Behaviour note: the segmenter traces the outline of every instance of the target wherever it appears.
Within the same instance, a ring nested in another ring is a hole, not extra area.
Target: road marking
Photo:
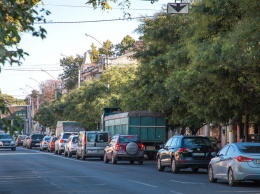
[[[170,180],[170,181],[178,183],[187,184],[203,184],[205,183],[201,183],[191,182],[185,182],[173,180]]]
[[[172,191],[169,192],[177,194],[181,194],[183,193]]]
[[[225,193],[256,193],[260,194],[260,192],[258,191],[216,191],[214,192]]]
[[[132,180],[128,180],[139,184],[140,184],[151,187],[158,187],[153,185],[152,185],[141,182]]]

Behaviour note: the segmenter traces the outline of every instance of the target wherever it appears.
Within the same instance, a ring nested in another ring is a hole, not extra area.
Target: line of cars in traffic
[[[181,169],[190,168],[195,174],[200,169],[207,169],[209,181],[213,183],[217,182],[217,180],[227,180],[232,187],[242,181],[253,181],[260,184],[260,143],[245,142],[228,144],[222,148],[218,153],[216,147],[210,140],[208,137],[200,136],[193,136],[175,135],[168,139],[165,145],[161,145],[161,149],[157,153],[156,157],[157,171],[164,171],[166,167],[171,169],[173,173],[178,173]],[[133,165],[135,161],[140,165],[142,165],[144,161],[144,146],[138,136],[132,135],[116,135],[110,138],[109,132],[95,131],[82,131],[78,133],[69,133],[71,132],[61,133],[58,137],[52,136],[46,136],[39,142],[39,147],[41,151],[47,150],[49,152],[53,152],[56,154],[60,154],[64,153],[64,157],[71,157],[75,154],[76,158],[84,160],[88,157],[98,157],[106,163],[110,162],[114,164],[121,160],[127,160]],[[30,144],[23,147],[31,148],[33,145],[38,147],[38,144]]]

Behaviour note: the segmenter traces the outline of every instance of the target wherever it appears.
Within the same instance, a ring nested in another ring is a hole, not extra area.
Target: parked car
[[[26,136],[23,142],[23,147],[26,148],[27,148],[27,143],[30,138],[28,137],[30,136]]]
[[[50,140],[49,141],[47,148],[47,152],[50,152],[55,151],[55,143],[58,138],[56,136],[52,136]]]
[[[134,164],[134,161],[137,161],[139,165],[142,165],[144,160],[144,146],[138,136],[134,135],[117,135],[113,136],[109,144],[104,150],[104,162],[107,163],[111,160],[112,164],[116,164],[118,160],[126,160],[130,161],[130,164]]]
[[[11,148],[12,151],[15,151],[16,149],[16,147],[14,139],[10,134],[0,134],[0,149]]]
[[[65,144],[67,141],[67,140],[70,136],[71,135],[73,134],[76,135],[79,133],[77,132],[65,132],[61,133],[58,137],[58,138],[55,143],[55,154],[59,154],[59,155],[63,153],[64,152],[64,148]]]
[[[214,183],[219,179],[227,180],[229,185],[233,186],[240,182],[245,180],[254,181],[260,184],[260,143],[243,142],[241,143],[235,143],[229,144],[223,147],[216,156],[217,157],[212,158],[209,164],[208,169],[208,173],[209,181]]]
[[[157,159],[157,167],[158,171],[163,171],[167,167],[171,168],[173,173],[176,173],[180,171],[180,169],[187,168],[191,168],[192,172],[198,172],[199,168],[207,169],[208,165],[210,161],[216,154],[215,150],[212,145],[208,137],[196,136],[188,136],[179,135],[175,136],[171,136],[163,148],[158,151],[156,159]]]
[[[23,142],[27,136],[28,135],[18,135],[16,139],[16,147],[21,146],[23,146]]]
[[[49,141],[50,141],[51,137],[52,136],[44,136],[40,143],[40,151],[42,151],[47,150]]]
[[[110,134],[109,132],[101,131],[80,131],[79,134],[77,148],[76,153],[76,157],[77,159],[82,158],[82,160],[83,160],[88,157],[100,157],[101,160],[103,160],[104,153],[104,149],[108,144],[110,136]]]
[[[217,153],[221,148],[221,144],[219,140],[214,136],[210,136],[208,137],[213,147],[216,151]]]
[[[67,156],[72,157],[72,155],[75,155],[76,153],[78,139],[78,135],[71,135],[68,139],[65,145],[64,150],[64,156],[67,157]]]
[[[32,149],[32,147],[40,147],[40,141],[43,139],[44,135],[42,134],[31,134],[29,137],[28,141],[27,139],[27,147],[28,149]]]

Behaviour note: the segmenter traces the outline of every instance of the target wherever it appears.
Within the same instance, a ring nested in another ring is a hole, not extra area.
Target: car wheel
[[[47,152],[50,152],[48,148],[47,147]]]
[[[143,159],[139,159],[138,161],[138,165],[143,165]]]
[[[59,150],[57,151],[58,155],[61,155],[63,153]]]
[[[53,151],[55,152],[53,153],[58,154],[58,151],[56,150]]]
[[[210,182],[215,183],[217,182],[217,179],[214,178],[213,169],[211,165],[210,164],[208,171],[208,177]]]
[[[86,158],[82,152],[81,159],[83,160],[87,159]]]
[[[171,164],[172,172],[174,173],[178,173],[179,172],[179,168],[176,166],[176,162],[174,158],[172,158]]]
[[[65,150],[64,152],[64,156],[67,157],[68,155],[68,154]]]
[[[134,160],[130,160],[130,164],[134,164]]]
[[[238,184],[237,183],[234,178],[233,172],[231,168],[229,168],[228,175],[228,182],[230,186],[234,186]]]
[[[160,171],[164,171],[165,167],[161,165],[161,161],[159,156],[157,159],[157,170]]]
[[[112,159],[111,160],[112,164],[117,164],[117,161],[113,153],[112,154]]]
[[[13,151],[16,151],[16,147],[14,147],[10,149]]]
[[[77,159],[81,158],[79,157],[76,151],[76,159]]]
[[[106,155],[106,153],[105,153],[103,158],[104,162],[105,163],[109,163],[109,161]]]
[[[200,168],[191,168],[191,169],[193,173],[197,173],[199,169]]]
[[[72,155],[70,151],[68,149],[68,157],[72,157]]]

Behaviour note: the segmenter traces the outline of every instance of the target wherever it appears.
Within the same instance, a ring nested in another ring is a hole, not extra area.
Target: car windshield
[[[211,143],[209,139],[208,138],[196,137],[188,137],[190,138],[185,138],[183,139],[183,143],[185,147],[203,146],[211,146]]]
[[[0,139],[12,139],[12,137],[8,134],[1,134],[0,137]]]
[[[121,142],[119,143],[130,143],[131,142],[140,143],[140,139],[138,137],[128,136],[121,136],[119,141]]]
[[[260,151],[260,144],[256,145],[238,145],[239,150],[243,153],[258,153],[259,155]]]

